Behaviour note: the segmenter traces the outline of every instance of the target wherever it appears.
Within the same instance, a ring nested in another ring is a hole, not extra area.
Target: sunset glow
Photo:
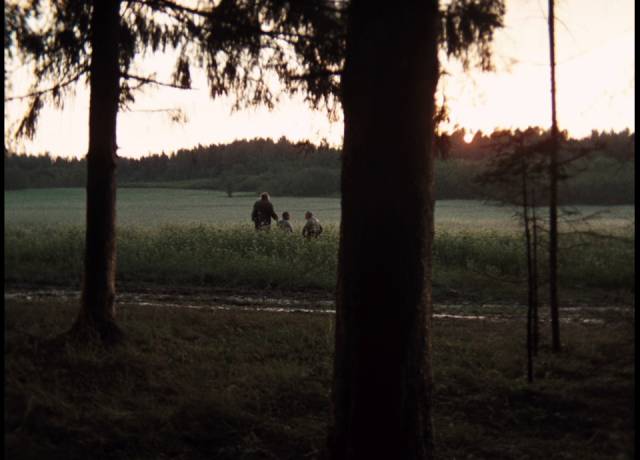
[[[471,143],[474,137],[473,133],[469,131],[466,131],[464,136],[463,138],[464,142],[469,143]]]
[[[565,0],[558,4],[557,51],[558,123],[574,137],[586,137],[593,130],[634,130],[635,71],[634,66],[634,1]],[[342,119],[330,123],[324,113],[309,110],[301,97],[283,99],[273,112],[260,108],[231,113],[231,99],[221,98],[211,101],[204,76],[194,75],[194,91],[149,88],[138,98],[131,112],[120,112],[118,120],[119,156],[137,157],[151,153],[170,152],[200,144],[227,143],[237,139],[263,137],[277,139],[283,135],[293,141],[308,140],[318,143],[324,140],[339,148],[342,141]],[[535,0],[507,0],[506,27],[496,34],[494,50],[495,72],[486,74],[474,69],[464,73],[459,64],[443,62],[450,75],[440,82],[437,100],[441,101],[445,93],[451,120],[445,129],[466,128],[468,132],[490,132],[496,128],[525,128],[529,126],[550,127],[549,54],[546,17],[546,3]],[[67,100],[63,112],[46,107],[42,114],[35,140],[9,144],[16,152],[41,153],[46,151],[57,156],[84,156],[88,145],[88,89],[79,87],[76,98]],[[168,79],[174,63],[165,57],[157,57],[140,64],[141,68],[157,71],[159,79]],[[24,103],[5,103],[5,139],[23,111]],[[187,122],[173,123],[167,113],[151,111],[165,108],[179,108],[186,114]],[[7,93],[20,94],[26,90],[27,75],[16,75]]]

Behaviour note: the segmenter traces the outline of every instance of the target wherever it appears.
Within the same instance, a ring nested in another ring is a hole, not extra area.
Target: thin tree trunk
[[[561,351],[559,323],[559,306],[557,281],[558,249],[557,213],[558,163],[558,130],[556,114],[556,89],[555,66],[555,37],[554,14],[554,0],[549,0],[549,22],[550,54],[552,117],[550,162],[549,173],[550,177],[549,232],[549,280],[550,310],[552,334],[552,351],[556,353]]]
[[[116,126],[119,92],[119,69],[118,56],[119,42],[120,0],[94,0],[91,22],[91,41],[92,53],[91,60],[89,122],[89,147],[87,157],[88,172],[86,193],[87,203],[84,269],[80,313],[72,330],[77,336],[98,336],[104,343],[116,343],[122,339],[122,333],[115,321],[115,277],[116,255],[115,229],[116,189]]]
[[[332,423],[329,440],[332,459],[428,459],[433,455],[432,415],[431,330],[432,304],[431,294],[433,225],[433,137],[434,95],[438,78],[437,44],[438,12],[436,1],[409,2],[384,8],[362,0],[350,3],[346,60],[342,83],[345,124],[341,189],[342,205],[337,293],[336,344],[332,404]]]
[[[533,382],[533,321],[534,299],[533,294],[534,290],[533,283],[533,269],[532,246],[528,208],[527,174],[524,156],[522,159],[522,202],[526,250],[527,268],[528,294],[528,301],[526,331],[527,368],[527,379],[529,383]]]
[[[539,284],[538,271],[538,242],[536,204],[536,192],[535,187],[532,186],[531,190],[532,230],[532,273],[533,317],[533,355],[537,357],[539,342],[539,320],[538,311],[539,303],[538,288]]]

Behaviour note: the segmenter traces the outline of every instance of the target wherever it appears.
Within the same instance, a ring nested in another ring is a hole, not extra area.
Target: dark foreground
[[[94,347],[55,347],[44,340],[68,329],[78,308],[74,293],[5,293],[5,455],[12,459],[321,459],[328,422],[334,325],[331,300],[318,294],[276,299],[254,293],[203,295],[124,295],[119,298],[119,319],[128,336],[127,344],[110,352]],[[557,357],[548,350],[548,323],[542,323],[542,347],[535,363],[536,381],[528,385],[525,376],[525,328],[523,308],[507,306],[458,305],[437,305],[434,326],[435,425],[438,459],[630,459],[634,457],[634,316],[631,306],[618,308],[574,306],[563,310],[561,332],[565,352]],[[281,307],[298,310],[294,313],[280,313]]]

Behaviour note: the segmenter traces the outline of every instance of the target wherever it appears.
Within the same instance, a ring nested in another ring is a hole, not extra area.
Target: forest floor
[[[110,351],[97,346],[54,348],[48,340],[68,329],[77,313],[80,292],[67,289],[12,285],[5,288],[5,455],[12,459],[60,458],[69,459],[304,459],[323,458],[328,426],[335,320],[333,295],[323,291],[177,289],[118,286],[118,319],[128,338],[124,345]],[[440,459],[630,459],[634,458],[634,338],[635,320],[633,303],[622,301],[563,302],[561,313],[562,354],[550,353],[547,307],[540,309],[540,348],[534,362],[534,383],[527,383],[525,343],[526,308],[512,303],[482,303],[453,295],[435,302],[433,338],[434,420],[437,454]]]

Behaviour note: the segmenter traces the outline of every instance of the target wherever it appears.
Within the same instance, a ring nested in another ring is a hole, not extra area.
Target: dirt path
[[[120,291],[117,296],[118,304],[123,307],[160,307],[197,309],[312,313],[317,314],[335,314],[335,302],[329,294],[321,292],[289,292],[257,290],[203,289],[170,289],[148,288],[131,291]],[[434,317],[467,320],[509,321],[522,319],[526,313],[526,306],[511,304],[482,304],[467,302],[457,303],[438,303],[434,305]],[[566,322],[578,321],[585,323],[603,324],[606,322],[635,321],[633,305],[567,305],[561,308],[561,321]],[[80,291],[51,288],[23,288],[5,288],[4,299],[31,302],[43,302],[49,299],[79,301]],[[547,321],[546,307],[541,307],[541,321]]]

